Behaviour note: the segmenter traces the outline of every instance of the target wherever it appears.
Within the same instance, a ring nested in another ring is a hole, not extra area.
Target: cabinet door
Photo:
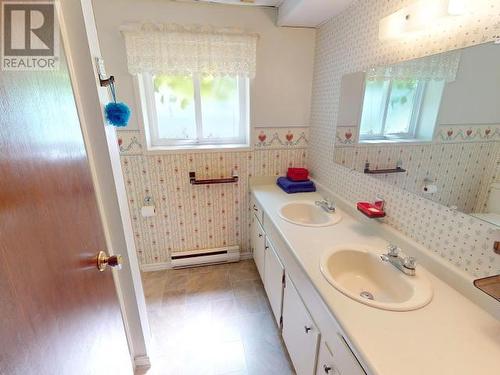
[[[314,374],[316,361],[316,357],[318,346],[318,342],[320,334],[296,289],[288,275],[286,275],[286,279],[283,302],[283,328],[282,335],[297,374],[300,375],[309,375]]]
[[[271,242],[266,238],[265,267],[265,279],[264,286],[275,318],[278,325],[280,325],[281,315],[282,311],[284,267],[281,262]]]
[[[338,375],[358,375],[366,375],[366,373],[363,369],[358,360],[345,340],[340,334],[337,334],[334,341],[328,343],[328,345],[331,350],[331,352],[337,373],[333,374]]]
[[[252,240],[253,250],[253,257],[261,278],[264,283],[265,277],[264,271],[265,267],[265,233],[256,217],[255,218],[255,214],[252,219],[253,223],[252,222],[253,228]]]
[[[316,375],[366,375],[363,369],[343,338],[339,334],[333,342],[322,341],[319,350]]]
[[[316,375],[340,375],[335,366],[333,355],[328,345],[325,341],[322,341],[319,348],[317,367],[316,371]]]

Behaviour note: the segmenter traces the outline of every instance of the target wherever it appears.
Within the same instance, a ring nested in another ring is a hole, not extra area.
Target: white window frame
[[[361,128],[359,138],[361,142],[381,140],[379,141],[406,140],[418,140],[417,136],[421,109],[425,91],[427,87],[427,82],[420,80],[418,82],[415,101],[413,105],[409,129],[408,133],[388,134],[389,135],[384,134],[386,124],[389,102],[392,90],[393,80],[390,80],[389,87],[385,94],[384,103],[385,101],[381,132],[373,135],[361,134]]]
[[[245,77],[237,77],[237,81],[239,94],[239,106],[240,110],[239,119],[239,131],[240,137],[230,138],[201,138],[203,133],[200,85],[200,78],[196,75],[193,76],[194,91],[195,115],[197,139],[181,139],[159,138],[159,126],[154,95],[153,76],[148,73],[144,73],[137,76],[139,82],[141,101],[145,118],[145,125],[148,143],[148,147],[155,150],[162,149],[181,149],[214,148],[220,147],[229,148],[242,148],[249,147],[250,132],[249,115],[249,106],[250,86],[249,79]]]

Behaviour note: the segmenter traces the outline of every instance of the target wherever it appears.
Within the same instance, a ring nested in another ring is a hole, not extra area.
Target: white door
[[[300,375],[309,375],[314,374],[316,362],[316,356],[320,334],[296,289],[288,275],[286,275],[285,288],[283,302],[283,328],[282,335],[297,374]]]
[[[265,267],[265,279],[264,286],[277,324],[280,325],[282,309],[283,294],[284,274],[284,268],[271,242],[266,238]]]
[[[261,278],[264,283],[265,277],[264,271],[265,265],[265,232],[254,214],[252,218],[253,226],[252,242],[253,246],[253,257]]]

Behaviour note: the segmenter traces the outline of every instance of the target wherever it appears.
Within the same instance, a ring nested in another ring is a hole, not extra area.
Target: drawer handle
[[[304,326],[305,333],[308,334],[312,329],[312,327]]]
[[[328,374],[329,374],[332,369],[332,367],[325,365],[323,367],[325,373]]]
[[[269,250],[269,246],[265,246],[266,251],[268,248]]]
[[[254,211],[258,211],[258,210],[254,204],[253,209]]]
[[[259,239],[260,238],[263,236],[260,232],[258,235]]]

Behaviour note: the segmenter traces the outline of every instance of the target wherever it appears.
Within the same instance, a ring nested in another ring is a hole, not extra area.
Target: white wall
[[[500,45],[491,43],[481,45],[463,49],[461,55],[459,67],[455,81],[447,84],[444,91],[439,114],[438,124],[454,125],[459,124],[467,125],[474,124],[500,124],[500,107],[498,103],[500,96]]]
[[[164,0],[93,0],[101,50],[106,61],[107,73],[115,76],[117,80],[117,92],[119,99],[131,105],[133,113],[129,129],[137,128],[136,107],[133,91],[133,78],[127,71],[125,46],[123,38],[119,31],[119,26],[124,23],[149,21],[185,24],[209,24],[214,26],[237,27],[260,34],[257,53],[257,73],[253,85],[251,100],[251,123],[253,127],[309,126],[315,33],[314,29],[278,28],[275,23],[276,13],[275,8],[230,6],[225,5],[193,3],[181,3]]]

